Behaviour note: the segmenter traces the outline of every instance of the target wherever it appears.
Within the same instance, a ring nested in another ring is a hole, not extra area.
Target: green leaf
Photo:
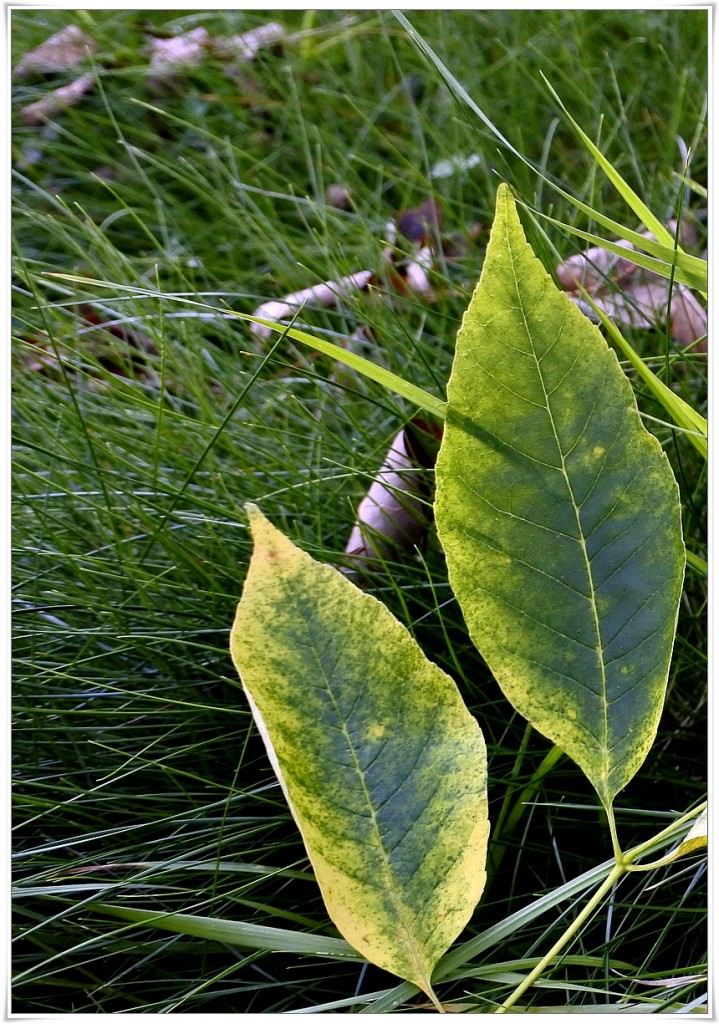
[[[448,394],[448,415],[437,467],[436,519],[454,589],[472,637],[512,705],[583,768],[606,808],[639,769],[655,737],[666,686],[685,562],[677,484],[658,442],[641,424],[631,387],[601,334],[554,284],[527,244],[509,187],[500,185],[495,220],[481,278],[460,329]]]
[[[483,890],[488,833],[485,746],[479,727],[467,710],[452,679],[427,660],[410,634],[378,600],[360,591],[341,574],[298,549],[253,506],[248,507],[255,548],[231,635],[231,651],[270,757],[302,835],[331,919],[349,943],[370,961],[414,983],[433,998],[429,979],[435,964],[467,923]]]

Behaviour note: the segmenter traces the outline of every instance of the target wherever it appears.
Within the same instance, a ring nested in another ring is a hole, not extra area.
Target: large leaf
[[[435,964],[468,921],[484,887],[487,838],[486,751],[479,727],[467,710],[452,679],[427,660],[410,634],[379,601],[362,592],[335,569],[318,563],[295,546],[252,506],[248,507],[255,548],[231,636],[231,650],[269,754],[307,849],[330,916],[347,941],[370,961],[414,983],[431,995],[430,976]]]
[[[453,587],[474,640],[509,700],[531,723],[581,765],[606,807],[639,769],[653,741],[663,703],[683,577],[684,557],[677,485],[660,445],[641,424],[630,384],[597,328],[556,288],[527,243],[508,187],[502,184],[482,276],[460,328],[448,395],[448,415],[437,467],[436,517]]]

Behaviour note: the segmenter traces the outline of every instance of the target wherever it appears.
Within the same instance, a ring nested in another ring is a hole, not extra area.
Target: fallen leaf
[[[426,470],[434,466],[442,429],[416,417],[396,435],[372,484],[357,510],[357,518],[344,551],[355,560],[355,566],[364,566],[380,557],[386,557],[401,549],[413,549],[419,545],[431,521],[430,486]]]
[[[243,61],[252,61],[256,55],[261,49],[275,45],[285,38],[286,33],[282,25],[270,22],[241,34],[227,38],[218,38],[214,40],[213,46],[220,54],[230,56]]]
[[[419,245],[425,245],[436,240],[442,225],[442,213],[439,201],[433,198],[424,202],[417,207],[402,212],[397,219],[397,225],[401,233],[409,240]]]
[[[617,322],[640,328],[649,329],[661,325],[666,320],[668,289],[662,278],[649,283],[640,283],[627,286],[622,290],[598,289],[590,294],[607,315]],[[596,319],[589,304],[577,296],[571,295],[572,299],[590,319]]]
[[[22,118],[27,126],[38,126],[69,107],[76,105],[94,84],[94,74],[86,73],[71,83],[50,92],[37,101],[24,107],[21,112]]]
[[[635,264],[606,249],[599,247],[594,247],[568,258],[557,266],[557,277],[560,284],[566,291],[579,291],[580,287],[593,292],[605,286],[609,278],[616,283],[624,282],[639,269]],[[616,239],[616,244],[628,250],[633,250],[633,246],[624,239]]]
[[[350,193],[346,186],[338,183],[332,183],[326,187],[325,197],[328,204],[329,205],[338,209],[347,209],[350,204]]]
[[[433,264],[432,249],[428,246],[422,246],[414,256],[407,261],[404,267],[404,279],[409,289],[413,292],[421,295],[430,301],[434,301],[434,295],[427,271]]]
[[[52,73],[66,70],[75,66],[96,50],[96,43],[76,25],[68,25],[22,58],[13,70],[16,78],[26,78],[36,74]]]
[[[204,58],[206,49],[210,44],[209,34],[205,28],[199,27],[181,35],[164,39],[150,36],[150,66],[153,73],[167,74],[176,70],[178,65],[198,65]]]
[[[368,269],[346,276],[336,281],[328,281],[286,296],[279,300],[268,301],[259,306],[254,312],[254,316],[274,321],[281,321],[296,314],[304,306],[308,303],[328,308],[335,306],[341,297],[366,289],[374,273]],[[259,337],[265,339],[271,337],[273,331],[261,324],[251,323],[250,330]]]
[[[585,289],[606,315],[617,322],[644,329],[661,328],[668,320],[672,337],[679,343],[705,353],[707,349],[706,337],[708,329],[707,313],[686,285],[674,282],[672,287],[667,279],[632,262],[630,257],[625,258],[600,247],[593,247],[562,262],[556,268],[558,281],[583,312],[596,321],[596,315],[589,304],[579,295],[580,288]],[[687,223],[680,232],[680,241],[685,245],[697,239],[693,227]],[[616,239],[616,244],[629,252],[634,251],[634,246],[625,240]],[[670,222],[669,229],[676,232],[676,222]],[[649,240],[654,238],[649,232],[642,232]]]
[[[682,285],[674,289],[670,309],[670,328],[672,337],[685,346],[694,345],[694,350],[703,353],[707,353],[708,329],[708,312],[703,308],[690,290]]]

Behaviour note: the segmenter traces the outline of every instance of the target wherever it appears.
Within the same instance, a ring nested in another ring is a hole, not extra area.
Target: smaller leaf
[[[577,200],[572,203],[621,237],[616,241],[610,241],[595,234],[580,229],[536,210],[531,210],[534,214],[566,231],[645,269],[667,279],[671,278],[705,294],[707,287],[707,265],[705,260],[658,242],[650,235],[633,231],[610,219]],[[562,192],[566,199],[568,194]]]
[[[177,67],[197,65],[204,60],[207,48],[210,43],[210,38],[206,29],[200,26],[183,34],[166,38],[150,37],[151,57],[150,63],[151,71],[156,75],[166,75],[175,71]]]
[[[673,293],[670,308],[670,329],[672,337],[685,346],[692,346],[695,352],[707,352],[708,318],[707,313],[688,289],[680,286]]]
[[[706,351],[707,314],[686,286],[678,283],[672,284],[654,269],[638,265],[636,252],[631,244],[623,239],[612,243],[602,241],[600,245],[570,257],[557,266],[557,277],[561,285],[570,293],[577,289],[586,289],[605,313],[617,322],[641,328],[660,326],[669,319],[672,338],[686,346],[693,345],[697,351]],[[571,295],[573,299],[586,314],[585,302],[578,296]],[[671,275],[671,268],[667,266],[667,276]]]
[[[255,548],[231,635],[232,655],[272,763],[303,838],[331,919],[350,944],[373,963],[410,981],[434,999],[429,978],[436,963],[468,921],[484,887],[487,838],[486,752],[482,735],[449,676],[427,660],[410,634],[378,600],[360,591],[340,573],[298,549],[253,506],[248,508]]]
[[[351,274],[336,281],[326,281],[285,296],[279,300],[271,300],[260,305],[255,311],[253,320],[250,326],[251,331],[258,337],[265,339],[271,337],[272,329],[264,324],[262,320],[270,320],[274,321],[288,319],[298,315],[305,305],[334,308],[341,298],[356,291],[365,291],[374,275],[370,269]]]
[[[227,38],[214,39],[213,44],[219,55],[233,57],[243,62],[252,61],[260,50],[270,47],[276,47],[285,39],[286,35],[283,26],[275,22],[268,22],[244,33]]]

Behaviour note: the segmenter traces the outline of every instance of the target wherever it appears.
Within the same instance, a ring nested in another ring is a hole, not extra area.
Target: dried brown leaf
[[[94,77],[92,73],[87,73],[69,84],[54,90],[35,102],[24,107],[21,112],[22,118],[27,126],[38,126],[69,107],[76,105],[92,87],[94,83]]]
[[[347,276],[336,281],[328,281],[286,296],[279,301],[275,300],[264,303],[255,310],[254,316],[273,321],[284,320],[294,315],[307,303],[325,307],[334,307],[342,297],[366,289],[373,275],[372,271],[364,270]],[[250,323],[250,330],[263,340],[272,336],[272,330],[260,324]]]
[[[206,50],[210,43],[209,34],[205,28],[199,27],[183,34],[165,39],[150,36],[150,68],[154,75],[164,75],[174,73],[182,65],[197,65],[204,59]]]
[[[677,341],[685,346],[694,345],[694,351],[707,353],[708,312],[703,308],[690,290],[683,286],[675,287],[670,307],[670,328],[672,337]]]
[[[581,253],[573,255],[557,266],[557,277],[562,287],[567,291],[577,290],[580,286],[591,292],[604,287],[610,280],[619,286],[631,279],[642,283],[655,280],[660,277],[652,271],[641,268],[631,261],[630,253],[636,250],[630,242],[623,239],[614,239],[615,244],[627,250],[627,257],[622,257],[602,247],[592,247]],[[695,245],[697,239],[695,227],[688,221],[683,221],[679,228],[679,241],[682,246]],[[668,227],[673,236],[677,230],[677,221],[671,220]],[[651,232],[645,231],[641,235],[649,240],[656,241]]]
[[[280,24],[270,22],[241,34],[232,37],[215,39],[213,44],[218,53],[243,61],[252,61],[258,52],[262,49],[276,45],[284,39],[286,34],[284,28]]]
[[[75,66],[96,50],[96,42],[76,25],[68,25],[22,58],[13,70],[17,78],[26,78],[36,74],[52,73],[66,70]]]
[[[428,246],[422,246],[414,256],[407,261],[404,267],[404,279],[410,291],[421,295],[429,301],[433,301],[435,297],[432,288],[427,271],[432,268],[433,262],[432,249]]]
[[[594,316],[591,306],[578,295],[580,286],[590,293],[595,303],[612,319],[618,323],[646,329],[663,326],[669,320],[671,334],[676,341],[685,346],[694,345],[697,351],[706,352],[707,313],[687,287],[676,282],[671,285],[667,278],[631,263],[631,257],[625,258],[600,247],[594,247],[573,256],[557,266],[557,278],[576,304],[590,317]],[[692,225],[685,221],[680,232],[680,241],[685,245],[697,239]],[[617,240],[616,244],[630,252],[634,250],[634,246],[624,240]],[[676,222],[670,222],[670,230],[676,232]],[[653,238],[647,231],[644,237]]]
[[[625,281],[635,273],[639,268],[629,260],[600,247],[593,247],[581,253],[573,255],[557,266],[557,277],[560,284],[567,291],[577,291],[581,287],[591,292],[601,288],[610,280],[618,284]],[[628,250],[635,249],[630,243],[624,240],[617,240],[616,244]]]
[[[338,183],[332,183],[327,186],[325,196],[328,205],[338,209],[348,209],[351,199],[350,193],[346,186]]]
[[[442,223],[442,211],[438,200],[434,198],[426,201],[415,208],[404,211],[398,216],[397,225],[400,232],[409,240],[419,245],[425,245],[435,241],[441,229]]]
[[[372,484],[357,510],[357,518],[344,551],[354,559],[356,566],[365,566],[380,557],[385,557],[400,549],[413,549],[420,544],[431,521],[431,506],[428,501],[430,487],[426,470],[434,466],[441,429],[416,417],[396,435]]]

